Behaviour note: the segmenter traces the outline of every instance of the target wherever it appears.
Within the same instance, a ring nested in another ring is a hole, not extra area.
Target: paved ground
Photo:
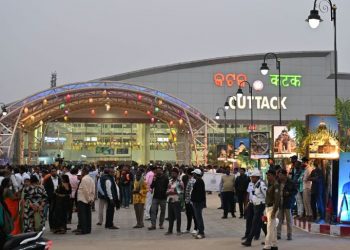
[[[119,230],[106,230],[102,227],[95,226],[97,213],[93,212],[93,229],[91,235],[77,236],[71,233],[64,235],[55,235],[48,232],[44,236],[53,240],[53,250],[78,250],[82,249],[87,250],[97,249],[110,250],[115,249],[122,250],[126,249],[153,250],[158,250],[162,249],[171,250],[188,249],[199,250],[246,249],[239,243],[245,229],[244,219],[232,218],[225,220],[221,220],[222,210],[217,210],[219,201],[217,196],[213,194],[208,196],[208,206],[204,214],[207,238],[202,240],[194,240],[191,235],[171,236],[164,236],[165,230],[148,231],[146,228],[142,229],[132,229],[135,223],[135,218],[132,206],[128,209],[122,209],[116,213],[115,224],[121,227]],[[350,239],[338,238],[329,236],[313,235],[295,228],[292,242],[285,240],[285,236],[279,243],[279,249],[287,250],[296,249],[318,249],[316,250],[330,249],[334,250],[341,249],[348,249],[350,241]],[[248,249],[262,249],[261,240],[253,242],[253,247]],[[73,221],[72,228],[76,228],[76,215]],[[185,216],[183,213],[183,226],[186,221]]]

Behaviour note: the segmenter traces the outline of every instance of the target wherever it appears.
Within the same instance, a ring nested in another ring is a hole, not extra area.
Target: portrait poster
[[[225,145],[227,144],[219,144],[221,145],[217,145],[217,160],[220,161],[226,161],[234,158],[233,146],[231,144]]]
[[[350,209],[349,205],[350,201],[350,152],[342,152],[341,154],[340,152],[339,167],[339,174],[338,195],[338,211],[337,216],[341,223],[350,223]]]
[[[234,146],[235,156],[239,156],[241,155],[245,156],[249,156],[250,142],[250,138],[248,137],[236,137],[238,138],[234,138]]]
[[[335,115],[307,115],[307,125],[310,137],[310,141],[308,149],[309,159],[339,159],[339,143],[337,139],[338,134],[339,130],[337,119]]]
[[[296,139],[296,132],[295,128],[293,128],[289,130],[287,126],[273,126],[273,142],[272,149],[274,157],[275,158],[288,158],[294,155],[297,155],[296,148],[297,150]]]
[[[251,132],[250,135],[250,155],[251,159],[266,159],[270,157],[270,141],[269,132]]]

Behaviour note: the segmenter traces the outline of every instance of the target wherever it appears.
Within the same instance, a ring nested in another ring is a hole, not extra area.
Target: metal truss
[[[19,125],[22,131],[29,133],[49,122],[54,121],[65,116],[65,110],[72,112],[84,109],[95,108],[104,106],[107,102],[114,106],[131,110],[137,110],[146,113],[151,112],[150,116],[160,120],[166,123],[170,126],[178,127],[181,131],[189,131],[190,135],[190,140],[194,149],[197,165],[202,162],[199,158],[199,151],[206,147],[203,146],[204,141],[200,139],[204,134],[198,132],[203,128],[216,122],[209,119],[202,113],[180,100],[165,93],[141,86],[116,82],[84,82],[80,83],[70,84],[46,90],[28,97],[20,101],[9,104],[7,108],[8,115],[0,118],[0,157],[6,162],[12,157],[12,142],[17,128]],[[40,149],[33,145],[41,145],[42,137],[36,140],[28,152],[30,162],[33,155],[38,156]],[[159,112],[154,112],[156,106],[159,108]],[[69,100],[66,98],[69,94]],[[64,104],[64,109],[61,105]]]

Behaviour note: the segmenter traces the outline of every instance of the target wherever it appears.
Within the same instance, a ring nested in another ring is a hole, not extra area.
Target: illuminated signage
[[[54,143],[58,141],[59,142],[65,142],[66,140],[66,138],[62,137],[44,137],[44,141],[48,143]]]
[[[244,109],[248,107],[250,110],[254,105],[254,109],[262,110],[266,109],[267,110],[275,110],[279,109],[278,101],[278,97],[257,96],[253,96],[251,100],[251,96],[243,96],[239,97],[233,96],[229,98],[229,105],[231,109],[236,109],[235,102],[239,110],[240,109]],[[282,97],[281,102],[281,108],[283,109],[287,109],[286,103],[287,99],[287,97]]]
[[[293,87],[300,88],[302,85],[301,78],[303,77],[300,75],[281,75],[281,86],[284,87]],[[270,77],[270,83],[273,85],[278,86],[279,84],[279,75],[269,75]]]
[[[240,83],[243,81],[247,81],[248,79],[246,74],[242,73],[236,74],[238,73],[232,73],[224,74],[220,72],[219,72],[215,74],[214,75],[213,79],[216,86],[221,87],[225,84],[229,87],[231,87],[236,84],[238,86],[240,86]],[[244,87],[244,84],[242,84],[242,87]]]

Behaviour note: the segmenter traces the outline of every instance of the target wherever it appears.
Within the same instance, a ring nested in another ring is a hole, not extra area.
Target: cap
[[[260,177],[261,175],[261,174],[260,170],[256,169],[254,169],[251,174],[250,176]]]
[[[199,169],[194,169],[196,170],[192,171],[192,173],[199,175],[202,175],[202,171]]]

